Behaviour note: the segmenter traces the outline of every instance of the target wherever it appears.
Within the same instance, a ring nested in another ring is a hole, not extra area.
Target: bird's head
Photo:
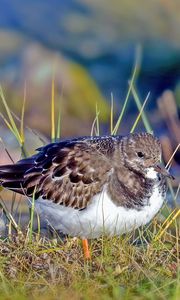
[[[164,176],[172,178],[168,171],[164,167],[160,165],[162,152],[160,143],[159,139],[151,134],[147,133],[139,133],[137,134],[131,134],[123,138],[120,144],[120,150],[123,164],[128,168],[137,172],[144,174],[145,177],[155,179],[159,173]]]

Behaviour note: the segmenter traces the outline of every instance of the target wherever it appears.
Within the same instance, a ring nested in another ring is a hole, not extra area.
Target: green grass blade
[[[4,96],[3,91],[1,85],[0,87],[0,95],[2,102],[4,106],[9,119],[10,125],[11,123],[11,128],[13,129],[13,133],[15,136],[20,145],[22,144],[21,136],[20,135],[16,125],[12,116],[11,112],[7,103]]]
[[[113,93],[111,93],[111,104],[110,119],[110,133],[113,134],[114,122],[114,100]]]
[[[30,212],[30,226],[29,237],[29,241],[32,242],[33,230],[34,217],[35,203],[36,185],[35,187],[33,193],[31,205]]]
[[[133,96],[136,104],[139,111],[141,111],[142,107],[142,105],[136,90],[133,84],[131,88],[132,94]],[[152,131],[153,131],[151,126],[146,115],[144,111],[143,110],[141,115],[143,123],[147,132],[152,133]]]
[[[59,103],[58,120],[57,118],[57,129],[56,138],[59,139],[60,139],[61,133],[61,103]]]
[[[100,135],[100,131],[99,118],[100,111],[98,111],[98,107],[96,102],[96,117],[97,115],[96,122],[96,135],[99,136]]]
[[[180,147],[180,142],[175,149],[169,160],[166,165],[166,168],[169,168],[172,160],[174,157],[176,153]]]
[[[127,104],[130,97],[130,92],[131,94],[132,87],[138,74],[140,66],[140,62],[141,54],[140,48],[138,48],[136,54],[135,66],[134,66],[132,75],[129,86],[127,94],[124,102],[123,107],[120,114],[115,126],[112,132],[112,134],[116,134],[120,126],[122,119],[124,115]]]
[[[139,121],[140,117],[142,117],[142,114],[144,110],[145,104],[146,106],[147,101],[149,98],[150,92],[149,92],[142,106],[136,119],[134,123],[130,132],[131,133],[133,133]]]
[[[24,126],[24,119],[25,111],[26,95],[26,81],[24,87],[24,92],[23,101],[21,114],[20,127],[20,133],[22,142],[21,143],[21,153],[23,157],[27,157],[28,155],[28,154],[25,147],[24,142],[25,144]]]
[[[22,142],[23,145],[25,140],[24,133],[24,117],[25,111],[26,95],[26,83],[25,81],[24,90],[23,102],[22,106],[21,117],[20,129],[20,133]]]
[[[12,215],[9,211],[5,203],[1,197],[0,195],[0,208],[2,208],[7,218],[11,223],[13,227],[17,232],[18,234],[22,235],[22,233],[18,225]]]
[[[1,112],[0,114],[1,118],[2,118],[6,125],[13,134],[14,136],[14,131],[11,125],[8,121]]]
[[[98,119],[99,111],[98,114],[97,113],[92,124],[91,129],[91,134],[89,135],[93,136],[94,134],[93,133],[95,129],[95,126],[97,122],[97,117]]]
[[[59,139],[60,139],[61,133],[61,114],[60,109],[58,113],[57,127],[57,131],[56,138]]]
[[[55,140],[55,84],[54,73],[52,78],[51,93],[51,139],[53,143]]]
[[[11,125],[8,121],[3,115],[1,112],[0,115],[5,123],[6,125],[12,133],[14,135],[15,135],[14,130]],[[21,151],[24,157],[27,157],[28,155],[28,154],[24,146],[24,143],[20,143]],[[8,155],[9,157],[9,154]]]

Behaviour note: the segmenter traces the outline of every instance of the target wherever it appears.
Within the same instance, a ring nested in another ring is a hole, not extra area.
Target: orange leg
[[[84,254],[85,259],[90,259],[91,255],[90,257],[90,254],[88,243],[88,240],[86,239],[82,239],[82,242]]]

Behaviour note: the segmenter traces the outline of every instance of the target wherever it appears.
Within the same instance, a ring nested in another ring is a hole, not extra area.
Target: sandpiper
[[[38,153],[28,158],[20,160],[16,164],[0,166],[0,181],[2,186],[18,193],[24,194],[29,197],[35,197],[35,203],[36,209],[41,218],[44,218],[53,228],[71,236],[81,237],[84,241],[84,246],[87,246],[86,239],[91,238],[96,238],[103,234],[111,235],[119,235],[130,231],[148,223],[157,213],[161,207],[166,194],[166,177],[172,177],[166,169],[159,165],[161,158],[161,147],[159,139],[148,133],[140,133],[123,136],[118,136],[80,137],[52,143],[38,149]]]

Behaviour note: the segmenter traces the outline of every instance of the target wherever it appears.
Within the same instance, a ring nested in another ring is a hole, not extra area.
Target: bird
[[[131,231],[150,222],[158,212],[162,206],[165,198],[167,189],[166,178],[174,178],[160,163],[162,154],[160,140],[150,133],[142,132],[125,135],[87,136],[61,140],[44,146],[37,149],[37,153],[30,157],[22,159],[14,164],[0,166],[0,185],[5,188],[27,196],[29,198],[34,198],[35,208],[40,217],[45,220],[55,229],[66,235],[73,237],[79,237],[82,239],[85,256],[89,258],[88,239],[98,238],[104,234],[109,236],[120,235]]]

